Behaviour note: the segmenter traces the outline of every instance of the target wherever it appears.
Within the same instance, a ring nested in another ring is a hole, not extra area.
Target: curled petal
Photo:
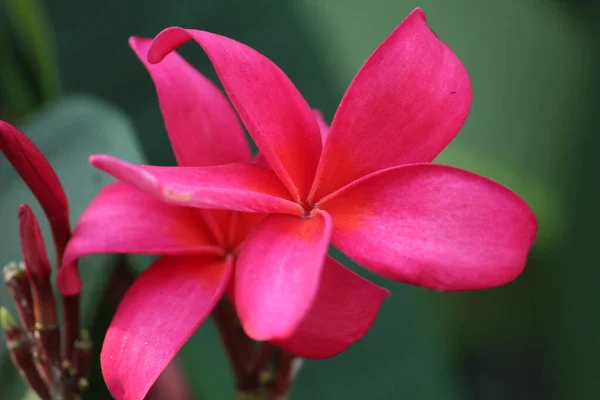
[[[310,108],[286,75],[271,61],[256,51],[234,40],[218,35],[202,31],[172,27],[161,32],[155,39],[148,53],[149,63],[158,63],[168,54],[187,41],[192,40],[199,44],[209,57],[222,84],[238,114],[268,162],[295,199],[306,196],[312,182],[321,150],[321,144],[318,127]]]
[[[269,340],[287,338],[295,331],[312,305],[319,289],[319,283],[332,229],[330,217],[325,213],[319,213],[311,218],[303,220],[293,216],[278,214],[271,214],[258,224],[245,241],[238,259],[235,280],[235,303],[243,326],[247,334],[255,340]]]
[[[235,113],[223,93],[209,80],[191,66],[175,52],[169,53],[159,64],[150,64],[146,56],[153,40],[140,37],[133,37],[128,41],[131,47],[148,71],[155,85],[163,117],[178,164],[184,166],[202,166],[223,164],[235,162],[250,162],[251,154],[245,136]]]
[[[100,356],[103,375],[111,394],[118,400],[142,400],[156,379],[183,345],[208,316],[221,296],[230,279],[233,264],[231,260],[226,261],[198,256],[166,256],[161,258],[142,273],[129,289],[120,304],[107,332]]]
[[[318,293],[312,306],[298,328],[290,338],[272,342],[287,351],[304,358],[328,358],[346,350],[355,342],[364,336],[372,324],[382,303],[389,295],[389,291],[372,283],[356,274],[339,263],[331,257],[327,257],[322,274]]]
[[[232,164],[208,167],[159,167],[134,165],[110,156],[97,155],[90,158],[92,165],[166,203],[189,207],[224,209],[239,211],[285,213],[299,215],[303,212],[301,207],[289,199],[289,195],[273,172],[265,168],[249,164]]]
[[[34,213],[28,205],[22,204],[19,208],[20,237],[23,259],[28,272],[33,273],[37,279],[42,280],[48,279],[51,273],[51,270],[39,224]]]
[[[334,117],[318,170],[313,195],[314,201],[367,174],[389,167],[412,163],[431,162],[457,134],[467,117],[471,102],[471,86],[468,74],[458,58],[447,45],[443,43],[427,25],[424,13],[416,8],[373,53],[358,72],[344,96]]]
[[[72,261],[74,262],[63,263],[59,269],[57,275],[56,281],[59,292],[64,296],[74,296],[78,295],[81,291],[82,287],[82,280],[79,274],[78,265],[76,261]]]
[[[62,255],[70,235],[70,228],[67,199],[61,184],[54,170],[39,149],[19,130],[5,122],[0,121],[0,149],[30,189],[41,205],[49,221],[52,232],[58,260],[62,260]]]
[[[117,182],[107,186],[98,194],[79,219],[65,253],[64,262],[70,262],[87,255],[101,253],[123,253],[173,255],[184,254],[209,254],[218,255],[223,252],[216,244],[197,209],[166,204],[149,196],[136,188],[121,182]]]
[[[537,226],[535,215],[525,202],[512,191],[488,179],[469,172],[448,166],[428,164],[416,164],[392,168],[369,175],[338,191],[318,205],[331,213],[335,226],[333,244],[368,269],[392,279],[428,288],[443,290],[471,290],[495,287],[509,282],[522,272],[531,246],[536,236]]]

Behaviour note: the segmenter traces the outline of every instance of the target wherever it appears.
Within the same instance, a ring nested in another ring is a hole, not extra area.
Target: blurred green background
[[[528,201],[538,216],[540,231],[525,273],[506,287],[475,293],[438,293],[383,280],[356,269],[392,291],[371,331],[347,352],[330,360],[304,362],[291,399],[442,399],[447,400],[600,399],[600,327],[596,286],[600,280],[600,264],[597,257],[599,216],[597,190],[600,174],[596,161],[599,144],[600,43],[599,10],[592,0],[419,0],[294,0],[186,0],[173,1],[143,0],[88,2],[72,0],[1,0],[0,5],[0,117],[21,127],[46,152],[65,184],[75,220],[107,178],[86,165],[89,153],[110,153],[135,161],[166,165],[174,163],[150,78],[126,44],[130,35],[152,36],[170,25],[199,28],[227,35],[254,47],[280,65],[312,105],[330,120],[351,78],[373,49],[417,6],[425,9],[430,26],[460,57],[472,77],[474,107],[462,132],[436,162],[459,166],[487,176],[515,190]],[[208,321],[184,348],[179,358],[197,399],[231,399],[232,379],[212,323]],[[98,348],[114,307],[110,294],[119,276],[110,259],[100,257],[84,261],[85,323],[92,327]],[[0,159],[0,263],[18,258],[16,208],[20,202],[34,203],[8,164]],[[23,399],[23,387],[4,351],[0,349],[0,399]],[[204,73],[215,78],[204,54],[187,44],[181,52]],[[96,363],[88,399],[109,399]],[[5,292],[0,292],[0,302],[8,303]]]

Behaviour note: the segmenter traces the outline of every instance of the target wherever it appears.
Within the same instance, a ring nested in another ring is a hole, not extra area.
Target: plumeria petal
[[[250,164],[232,164],[208,167],[159,167],[134,165],[110,156],[97,155],[90,158],[92,165],[162,201],[169,204],[191,207],[227,209],[239,211],[288,213],[301,216],[302,209],[299,205],[289,200],[289,194],[271,170]]]
[[[150,64],[146,59],[152,40],[140,37],[131,37],[129,44],[148,71],[155,85],[163,117],[178,164],[184,166],[198,166],[215,165],[236,162],[250,162],[251,154],[245,136],[235,113],[223,93],[211,82],[190,65],[175,52],[169,53],[159,64]]]
[[[172,27],[163,31],[155,38],[148,54],[149,63],[158,63],[168,54],[187,41],[194,40],[203,48],[213,65],[220,80],[232,103],[259,148],[273,169],[294,197],[303,197],[307,195],[314,176],[321,151],[321,144],[318,127],[310,108],[286,75],[271,61],[256,51],[234,40],[218,35],[202,31]]]
[[[470,290],[488,288],[504,284],[517,277],[524,268],[529,250],[537,233],[537,223],[533,212],[520,197],[508,189],[488,179],[469,172],[448,166],[428,164],[416,164],[408,166],[391,168],[365,177],[335,193],[319,205],[331,213],[335,226],[333,244],[368,269],[392,279],[428,288],[444,290]]]
[[[65,253],[65,262],[69,262],[90,254],[103,253],[124,253],[169,255],[188,254],[222,254],[222,249],[216,244],[197,209],[170,205],[153,198],[134,187],[121,182],[107,185],[97,196],[79,219]]]
[[[32,272],[39,280],[47,279],[51,273],[50,263],[48,259],[44,242],[38,221],[32,209],[27,204],[22,204],[19,208],[19,225],[20,239],[23,257],[24,262],[28,272]]]
[[[411,13],[389,37],[376,49],[357,74],[347,91],[334,117],[318,170],[313,195],[314,202],[360,177],[384,168],[411,163],[430,162],[453,139],[463,125],[471,105],[471,87],[468,75],[460,61],[448,46],[441,42],[432,30],[427,26],[424,13],[419,8]]]
[[[166,256],[161,258],[146,270],[132,285],[121,302],[107,332],[100,357],[103,375],[109,390],[117,400],[142,400],[155,380],[179,350],[210,313],[222,295],[229,281],[232,270],[232,260],[227,261],[199,256]]]
[[[292,336],[287,339],[272,342],[287,351],[304,358],[328,358],[346,350],[355,342],[364,336],[372,324],[382,303],[390,295],[387,290],[376,285],[361,277],[345,267],[331,257],[327,257],[322,274],[318,293],[314,302],[304,319]]]
[[[52,232],[58,260],[62,259],[62,254],[70,236],[70,228],[67,198],[60,182],[54,170],[39,149],[19,130],[5,122],[0,121],[0,149],[30,189],[41,205],[49,221]]]
[[[238,312],[246,333],[255,340],[269,340],[287,338],[295,331],[312,305],[318,291],[321,274],[330,239],[332,227],[330,217],[325,213],[319,213],[311,218],[303,220],[289,215],[275,214],[268,215],[251,233],[245,241],[237,263],[235,282],[235,301]]]

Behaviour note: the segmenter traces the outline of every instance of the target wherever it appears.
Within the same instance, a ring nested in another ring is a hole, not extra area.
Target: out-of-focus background
[[[425,9],[430,26],[458,55],[472,76],[473,109],[461,134],[437,160],[486,175],[518,192],[531,205],[539,219],[539,234],[524,275],[502,288],[474,293],[438,293],[383,280],[356,269],[392,291],[371,331],[347,352],[329,360],[305,362],[293,391],[292,400],[310,399],[579,400],[600,398],[600,327],[598,307],[600,221],[596,186],[600,183],[597,160],[600,143],[598,110],[600,87],[600,13],[593,0],[296,0],[187,0],[175,1],[141,0],[88,2],[72,0],[1,0],[0,5],[0,118],[20,126],[48,156],[66,186],[74,221],[107,179],[86,164],[90,153],[109,153],[137,162],[167,165],[174,163],[150,78],[126,44],[130,35],[152,36],[169,25],[193,27],[220,33],[250,45],[276,62],[291,78],[310,103],[330,120],[351,78],[373,49],[417,6]],[[197,399],[231,399],[232,379],[211,321],[196,333],[177,358]],[[98,351],[125,274],[108,256],[84,260],[84,320],[93,332]],[[21,202],[36,203],[8,164],[0,158],[0,264],[19,258],[16,210]],[[4,350],[0,350],[0,399],[23,399],[23,387]],[[215,77],[203,52],[187,44],[181,52],[206,75]],[[96,362],[87,399],[109,399]],[[0,292],[0,302],[9,305],[5,290]],[[139,271],[147,260],[135,259]]]

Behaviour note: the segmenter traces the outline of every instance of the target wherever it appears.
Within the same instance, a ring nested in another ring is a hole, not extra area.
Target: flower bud
[[[30,281],[26,273],[25,268],[23,263],[10,262],[3,269],[5,283],[13,300],[17,310],[21,324],[26,332],[33,333],[34,329],[34,318],[32,301],[31,286]]]

